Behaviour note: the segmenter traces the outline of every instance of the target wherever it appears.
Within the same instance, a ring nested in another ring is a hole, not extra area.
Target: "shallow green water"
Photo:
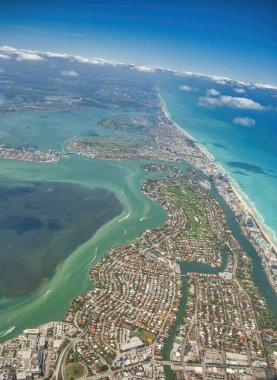
[[[39,290],[27,296],[10,299],[0,298],[0,340],[8,339],[18,334],[25,328],[35,326],[53,320],[59,320],[63,318],[69,305],[75,296],[86,293],[91,287],[88,274],[90,264],[97,262],[106,251],[113,246],[123,244],[129,241],[136,239],[139,233],[162,223],[165,219],[166,215],[163,209],[140,193],[141,182],[147,177],[160,175],[147,173],[140,170],[141,162],[118,162],[94,160],[70,155],[70,159],[63,159],[59,165],[49,165],[19,161],[0,160],[0,182],[8,184],[31,182],[52,181],[79,184],[91,187],[100,187],[114,193],[123,206],[122,213],[99,229],[93,237],[73,251],[68,257],[57,269],[54,276],[43,284]],[[1,143],[17,145],[24,144],[34,145],[41,149],[47,149],[52,148],[60,150],[69,138],[76,136],[82,136],[90,131],[104,132],[97,127],[97,121],[101,118],[120,113],[120,109],[116,111],[104,110],[82,110],[78,114],[66,113],[47,114],[47,118],[40,118],[40,114],[13,114],[0,118],[0,128],[3,138]]]
[[[140,171],[140,162],[131,162],[117,163],[85,159],[73,157],[68,160],[63,160],[60,165],[52,166],[30,163],[6,161],[1,162],[1,173],[7,182],[15,179],[33,181],[49,180],[67,181],[92,186],[103,187],[113,192],[124,206],[123,211],[120,215],[99,229],[91,239],[76,249],[63,263],[52,278],[48,281],[36,292],[30,295],[15,299],[1,299],[0,304],[0,336],[14,327],[10,333],[1,337],[6,339],[16,335],[25,328],[38,325],[48,321],[62,319],[72,299],[79,294],[84,294],[91,286],[88,274],[90,264],[97,261],[110,247],[128,242],[137,238],[138,234],[146,229],[162,223],[166,217],[164,210],[158,205],[141,195],[140,188],[142,180],[151,174]]]
[[[142,162],[136,161],[120,162],[93,160],[70,155],[70,159],[63,159],[59,165],[49,165],[16,161],[0,160],[0,182],[9,183],[35,181],[51,181],[75,183],[92,187],[102,187],[114,193],[124,207],[122,213],[99,229],[94,236],[71,253],[59,267],[53,277],[42,285],[39,290],[27,296],[11,299],[0,299],[0,340],[11,338],[21,332],[24,328],[33,327],[51,320],[61,320],[72,300],[77,295],[86,293],[91,287],[88,274],[90,265],[97,262],[112,246],[124,244],[135,239],[143,231],[154,227],[163,223],[166,218],[166,213],[161,207],[140,193],[140,187],[144,178],[163,177],[164,173],[141,172],[140,167]],[[101,118],[111,115],[112,111],[100,110],[84,110],[75,117],[70,113],[49,114],[47,118],[39,119],[38,114],[14,114],[0,119],[0,130],[5,137],[3,143],[36,145],[41,149],[61,149],[69,138],[82,135],[92,130],[100,132],[96,122]],[[272,290],[265,278],[259,259],[241,236],[238,240],[245,245],[246,250],[253,258],[255,283],[259,286],[261,293],[265,295],[271,306],[276,301],[272,296]],[[229,216],[228,221],[235,230],[236,235],[241,235],[238,227],[230,210],[226,209]],[[185,309],[186,293],[185,292],[180,313],[180,319]],[[198,269],[189,267],[189,271]],[[183,163],[179,163],[179,167],[183,167]],[[186,288],[184,281],[184,293]],[[21,127],[25,129],[22,133]],[[44,138],[39,137],[41,133]]]
[[[122,206],[114,194],[102,188],[92,188],[76,184],[52,181],[36,182],[5,185],[0,186],[0,204],[1,208],[0,219],[0,288],[5,296],[10,297],[23,296],[37,289],[43,279],[51,278],[57,266],[63,260],[77,247],[92,236],[98,228],[122,212]]]

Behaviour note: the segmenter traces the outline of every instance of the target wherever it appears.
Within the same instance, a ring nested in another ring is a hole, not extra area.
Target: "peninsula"
[[[277,294],[277,278],[276,274],[277,252],[275,243],[271,240],[266,231],[253,215],[252,211],[235,185],[229,177],[209,153],[188,134],[171,120],[164,103],[158,93],[157,108],[157,112],[152,118],[152,125],[148,127],[144,134],[145,139],[133,139],[124,137],[96,136],[90,138],[73,140],[68,142],[67,147],[69,151],[82,156],[101,159],[124,160],[136,160],[140,159],[165,161],[172,162],[179,162],[183,160],[198,169],[206,175],[214,185],[219,193],[234,212],[244,234],[258,252],[262,260],[264,268],[271,284]],[[145,120],[141,120],[140,125],[146,124]],[[135,127],[138,123],[138,119],[135,119]],[[132,121],[129,120],[129,129]],[[106,120],[105,127],[109,125]]]
[[[145,172],[155,172],[161,175],[157,178],[144,180],[141,187],[142,193],[162,206],[169,217],[161,226],[142,232],[136,242],[112,248],[96,265],[91,266],[90,275],[93,286],[89,292],[74,299],[63,322],[53,322],[33,330],[27,330],[19,337],[0,344],[0,373],[16,374],[18,380],[37,375],[55,380],[82,377],[92,380],[101,379],[160,379],[233,379],[243,376],[248,379],[265,379],[276,375],[277,363],[276,349],[277,333],[277,320],[253,281],[251,261],[229,226],[223,209],[213,195],[212,190],[218,193],[234,212],[243,233],[259,254],[272,287],[277,291],[276,274],[276,250],[238,194],[229,178],[205,150],[171,121],[160,98],[156,96],[156,110],[149,123],[144,119],[132,118],[101,121],[101,127],[123,131],[132,129],[140,131],[143,125],[144,137],[132,138],[128,136],[92,136],[88,138],[79,138],[68,141],[67,146],[69,152],[94,159],[115,160],[144,160],[141,169]],[[191,263],[192,270],[187,269]]]

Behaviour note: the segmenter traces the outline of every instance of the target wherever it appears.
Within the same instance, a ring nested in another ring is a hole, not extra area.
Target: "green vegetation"
[[[139,329],[138,332],[138,336],[144,344],[148,345],[153,343],[156,337],[155,334],[152,333],[142,329]]]
[[[47,333],[47,337],[53,337],[53,328],[48,328]]]
[[[108,366],[106,365],[102,365],[99,370],[99,372],[104,372],[108,370]]]
[[[138,147],[137,145],[126,142],[120,141],[113,139],[100,139],[102,140],[96,139],[92,139],[94,140],[82,140],[80,143],[86,146],[93,148],[101,149],[118,150],[124,152],[136,149]]]
[[[262,304],[260,307],[255,302],[255,306],[257,309],[258,320],[261,328],[266,329],[271,329],[275,331],[277,331],[277,322],[276,318],[270,309],[265,305],[262,308]]]
[[[265,348],[266,352],[268,355],[273,354],[273,352],[277,350],[277,344],[275,343],[273,344],[265,344]]]
[[[80,360],[80,356],[77,351],[75,351],[72,349],[71,349],[66,358],[66,364],[74,363],[78,363]]]
[[[277,343],[275,339],[271,339],[277,329],[277,321],[276,317],[265,301],[261,297],[259,291],[252,281],[252,270],[251,261],[249,257],[244,254],[244,255],[239,252],[237,256],[238,260],[237,277],[241,285],[248,294],[251,299],[253,307],[256,313],[257,320],[259,327],[262,331],[262,338],[267,356],[277,349]]]
[[[58,352],[62,352],[65,347],[70,343],[70,341],[67,337],[62,343],[59,348]]]
[[[117,117],[119,118],[107,119],[103,119],[98,122],[98,125],[103,128],[117,130],[124,130],[122,131],[129,130],[133,130],[140,131],[145,129],[146,127],[145,125],[141,124],[137,121],[135,122],[129,118],[125,117],[123,118]]]
[[[73,300],[71,306],[71,307],[76,313],[79,309],[80,310],[84,303],[85,298],[83,296],[79,296]]]
[[[84,376],[86,372],[85,366],[79,363],[70,363],[66,368],[66,375],[65,373],[66,380],[71,380],[78,379]]]
[[[193,190],[183,184],[182,186],[172,185],[165,186],[161,190],[162,194],[168,196],[173,197],[176,202],[181,208],[185,214],[187,218],[187,223],[185,232],[187,236],[194,237],[213,237],[214,235],[209,223],[204,203],[202,201]]]
[[[164,252],[167,252],[168,251],[167,246],[165,242],[161,242],[160,245],[160,250]]]

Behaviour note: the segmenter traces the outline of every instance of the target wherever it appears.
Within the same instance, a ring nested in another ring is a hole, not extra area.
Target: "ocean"
[[[260,220],[264,222],[271,237],[277,243],[277,199],[276,195],[277,183],[277,135],[276,131],[277,123],[277,117],[276,106],[272,106],[265,110],[259,110],[219,107],[213,109],[199,105],[199,98],[205,94],[207,88],[213,88],[225,95],[254,99],[258,98],[260,104],[276,104],[276,97],[259,92],[255,89],[250,89],[244,94],[235,94],[232,88],[211,83],[203,88],[197,87],[197,81],[190,83],[189,90],[180,90],[179,86],[188,81],[179,77],[167,83],[162,83],[159,87],[160,94],[165,103],[173,121],[187,131],[201,144],[208,150],[242,190]],[[255,120],[256,125],[248,127],[234,124],[233,120],[239,117],[247,117]]]

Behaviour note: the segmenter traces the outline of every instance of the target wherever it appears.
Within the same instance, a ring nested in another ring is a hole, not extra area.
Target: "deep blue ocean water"
[[[236,93],[234,84],[230,85],[207,82],[203,84],[203,80],[189,79],[175,76],[170,82],[160,84],[159,89],[161,95],[173,120],[188,132],[211,153],[237,183],[255,207],[267,226],[271,229],[273,234],[277,235],[277,113],[277,91],[256,89],[257,88],[243,87],[246,93]],[[207,94],[207,89],[215,88],[221,95],[225,95],[250,99],[266,107],[264,110],[243,109],[236,107],[220,106],[213,108],[209,108],[199,105],[199,98]],[[240,117],[248,117],[254,119],[256,124],[249,127],[234,124],[233,119]],[[189,90],[180,90],[179,85],[189,85]]]

